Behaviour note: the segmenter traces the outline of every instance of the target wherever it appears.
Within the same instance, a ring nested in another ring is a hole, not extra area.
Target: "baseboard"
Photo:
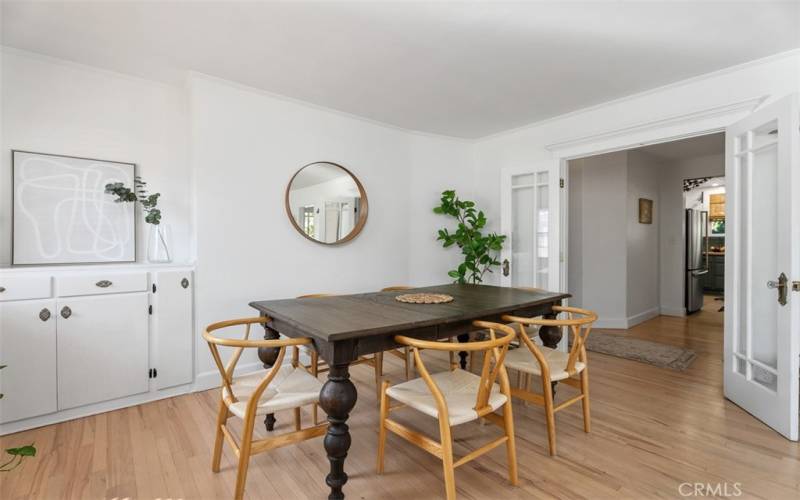
[[[685,307],[677,308],[663,307],[663,305],[660,309],[660,314],[665,316],[686,317],[686,311]]]
[[[47,414],[6,423],[0,425],[0,436],[14,433],[75,419],[99,414],[169,398],[193,392],[191,383],[162,390],[155,390],[140,394],[69,409]]]
[[[197,392],[220,387],[222,382],[221,383],[220,372],[215,369],[209,371],[198,373],[196,377],[192,392]],[[255,362],[238,366],[234,372],[234,376],[238,376],[263,369],[263,366],[261,362]]]
[[[214,370],[198,373],[193,384],[186,384],[161,390],[154,390],[140,394],[97,403],[7,423],[0,424],[0,436],[75,419],[139,405],[155,401],[220,387],[221,383],[219,370]],[[259,362],[243,364],[235,370],[236,376],[263,369],[263,365]],[[300,362],[306,364],[310,362],[309,357],[301,353]],[[291,357],[284,358],[284,364],[291,362]]]
[[[660,307],[656,307],[651,309],[635,315],[629,316],[626,320],[627,325],[626,328],[630,328],[636,325],[653,318],[658,316],[660,313]]]
[[[614,318],[600,317],[593,325],[594,328],[611,329],[627,329],[627,318]]]
[[[629,317],[618,318],[600,317],[594,324],[594,328],[613,329],[627,329],[648,320],[658,316],[661,312],[660,308],[657,307]]]

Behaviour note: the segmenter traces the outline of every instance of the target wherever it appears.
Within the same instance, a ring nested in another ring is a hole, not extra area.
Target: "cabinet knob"
[[[70,317],[72,313],[71,309],[67,306],[64,306],[61,310],[61,312],[60,313],[63,318],[66,319]]]
[[[112,282],[107,280],[101,280],[96,283],[96,286],[102,288],[106,288],[111,286],[112,284]]]
[[[189,280],[187,278],[183,278],[180,283],[181,283],[181,285],[184,289],[188,288],[189,284]]]
[[[49,320],[51,316],[51,312],[47,308],[43,308],[40,312],[39,314],[39,318],[43,321],[45,322]]]
[[[1,286],[0,287],[0,293],[2,293],[6,291],[6,288]]]

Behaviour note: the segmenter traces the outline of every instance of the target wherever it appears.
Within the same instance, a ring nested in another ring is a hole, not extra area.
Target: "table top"
[[[335,341],[396,332],[435,325],[475,320],[519,309],[524,309],[569,298],[570,294],[484,285],[448,284],[399,291],[366,293],[315,298],[272,300],[251,302],[250,306],[264,314],[288,324],[308,335],[327,341]],[[408,304],[394,300],[397,295],[419,292],[442,293],[454,296],[454,301],[444,304]]]

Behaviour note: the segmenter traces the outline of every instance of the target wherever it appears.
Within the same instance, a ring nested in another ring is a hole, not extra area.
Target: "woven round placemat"
[[[454,299],[452,296],[444,294],[428,293],[415,293],[411,294],[402,294],[395,297],[397,301],[405,303],[424,304],[440,304],[452,302]]]

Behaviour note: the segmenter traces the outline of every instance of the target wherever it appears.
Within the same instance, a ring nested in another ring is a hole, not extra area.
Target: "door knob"
[[[502,270],[503,276],[508,276],[509,272],[510,264],[508,259],[504,259],[503,263],[502,264]]]
[[[767,282],[767,287],[771,289],[778,289],[778,301],[780,305],[785,306],[787,302],[788,280],[785,273],[781,273],[777,281],[773,281],[771,280]]]
[[[64,306],[61,311],[60,313],[63,318],[66,319],[70,317],[72,313],[71,308],[67,307],[69,306]]]

